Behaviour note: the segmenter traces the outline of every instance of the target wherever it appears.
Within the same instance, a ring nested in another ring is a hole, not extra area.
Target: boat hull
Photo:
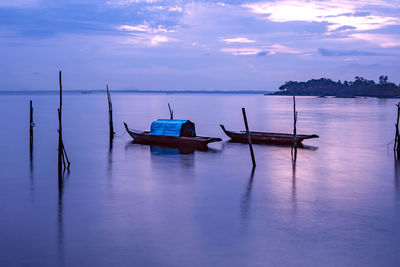
[[[275,133],[260,132],[256,132],[250,131],[250,136],[252,144],[260,144],[283,145],[293,145],[295,140],[297,145],[301,145],[301,142],[306,139],[317,138],[320,136],[314,135],[296,135],[296,140],[293,134]],[[232,142],[248,143],[248,138],[247,133],[243,131],[239,132],[230,131],[226,130],[224,126],[220,125],[225,134],[230,137]]]
[[[179,137],[169,136],[153,135],[147,131],[141,132],[129,129],[126,123],[124,123],[126,129],[129,135],[133,138],[135,143],[150,145],[154,145],[161,146],[179,148],[191,148],[199,150],[207,150],[208,143],[221,141],[223,140],[219,138],[205,137],[200,136],[192,137]]]

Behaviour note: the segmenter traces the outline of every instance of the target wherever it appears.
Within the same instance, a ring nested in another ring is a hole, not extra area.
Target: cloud
[[[321,48],[319,48],[318,51],[322,56],[330,57],[335,56],[340,56],[338,57],[346,56],[344,57],[353,56],[377,56],[381,54],[379,54],[374,52],[355,50],[336,50]]]
[[[256,41],[248,39],[249,38],[237,37],[235,38],[231,38],[221,39],[221,41],[228,43],[252,43],[256,42]]]
[[[373,15],[361,9],[370,5],[375,5],[380,4],[388,7],[392,5],[384,1],[357,1],[339,0],[334,2],[311,0],[304,0],[300,1],[290,0],[280,0],[273,2],[266,2],[247,4],[242,5],[254,13],[265,15],[268,20],[275,22],[306,21],[304,22],[326,22],[330,24],[327,27],[328,32],[334,31],[344,27],[351,27],[358,31],[379,29],[391,25],[400,25],[400,19],[396,17],[377,15]]]
[[[256,55],[262,52],[262,50],[257,48],[222,48],[221,51],[227,53],[229,53],[233,55]]]
[[[170,6],[172,7],[168,7],[167,10],[175,12],[182,12],[183,10],[183,8],[179,6]]]
[[[157,44],[162,43],[169,42],[170,41],[168,37],[167,36],[163,36],[157,35],[151,38],[151,44],[154,45],[159,45]]]
[[[298,54],[303,53],[302,51],[292,48],[283,45],[277,44],[274,44],[268,48],[270,54],[284,53],[287,54]]]
[[[162,11],[179,12],[177,13],[183,12],[183,7],[175,5],[176,6],[169,6],[155,5],[151,5],[144,8],[147,10],[152,11]]]
[[[177,40],[164,35],[141,34],[140,34],[135,34],[134,36],[130,36],[122,38],[119,41],[120,44],[125,45],[137,47],[149,47],[158,46],[164,43],[168,43],[170,42],[177,41]]]
[[[43,0],[0,0],[0,44],[4,61],[9,62],[8,73],[0,76],[8,86],[17,88],[49,80],[45,73],[51,72],[55,65],[66,66],[79,75],[95,70],[94,79],[77,80],[85,86],[96,86],[94,81],[101,83],[115,81],[122,87],[131,85],[143,88],[158,88],[166,85],[170,88],[202,88],[235,89],[246,88],[265,89],[266,84],[274,89],[289,78],[301,80],[324,75],[339,79],[351,78],[356,70],[365,77],[383,72],[394,77],[399,71],[398,60],[400,37],[396,18],[400,20],[400,1],[377,1],[311,0],[307,1],[271,0],[237,0],[227,1],[223,4],[213,0],[161,0],[157,1],[135,0],[71,0],[65,1]],[[37,71],[37,65],[44,69],[34,82],[19,75],[11,75],[17,68],[22,74]],[[10,6],[29,2],[41,3],[33,8],[15,8]],[[248,6],[257,4],[261,9],[265,3],[267,9],[256,10]],[[345,61],[351,59],[359,65],[354,66]],[[289,5],[288,9],[281,9],[284,4]],[[266,76],[266,70],[272,75]],[[60,54],[60,49],[66,52]]]
[[[153,3],[160,2],[160,0],[109,0],[111,1],[107,1],[106,4],[113,5],[121,5],[121,6],[134,4],[141,3]]]
[[[357,29],[355,27],[346,25],[347,26],[342,26],[337,28],[336,30],[339,31],[346,31],[353,30]]]
[[[302,51],[278,44],[272,44],[274,45],[263,47],[258,47],[236,48],[222,48],[220,51],[234,55],[259,55],[257,56],[274,55],[279,53],[282,54],[298,54],[302,53]]]
[[[164,27],[165,26],[159,25],[156,27],[152,27],[147,23],[145,22],[144,24],[134,25],[122,25],[118,27],[117,28],[122,31],[137,32],[157,33],[162,32],[173,32],[173,30],[169,30]]]
[[[127,34],[133,35],[122,43],[134,44],[140,46],[157,46],[163,43],[166,43],[177,40],[169,37],[165,34],[174,32],[174,30],[170,30],[166,28],[162,25],[159,25],[153,28],[149,23],[145,22],[143,24],[133,25],[121,25],[117,27],[118,30],[123,31],[130,32]],[[163,33],[165,35],[160,35],[159,33]]]
[[[328,26],[328,31],[333,31],[345,26],[349,27],[353,27],[355,30],[360,31],[373,30],[385,27],[391,25],[400,25],[400,19],[392,17],[385,17],[379,16],[369,15],[367,16],[342,16],[330,17],[325,20],[332,24]]]
[[[366,33],[354,33],[356,34],[351,34],[350,37],[353,38],[367,41],[383,48],[398,47],[400,46],[400,40],[399,36],[392,35],[388,34]]]

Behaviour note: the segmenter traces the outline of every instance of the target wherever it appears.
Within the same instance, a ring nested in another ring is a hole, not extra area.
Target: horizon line
[[[272,90],[147,90],[129,89],[123,90],[125,89],[118,89],[116,90],[109,90],[110,92],[117,93],[153,93],[178,94],[182,93],[187,94],[194,94],[198,93],[198,94],[202,93],[207,94],[262,94],[276,92]],[[21,94],[58,94],[60,90],[0,90],[0,95]],[[106,89],[100,89],[96,90],[63,90],[63,93],[70,94],[81,94],[102,93],[106,93]]]

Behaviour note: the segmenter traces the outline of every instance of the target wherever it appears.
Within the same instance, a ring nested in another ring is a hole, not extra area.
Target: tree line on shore
[[[274,95],[294,95],[292,94],[307,96],[325,96],[348,97],[364,96],[369,97],[400,97],[400,86],[388,81],[388,76],[384,75],[379,77],[379,82],[377,83],[373,80],[368,80],[362,77],[356,76],[354,81],[347,81],[341,82],[340,80],[336,82],[328,78],[312,79],[306,82],[288,81],[283,85],[279,87],[279,91],[275,92]]]

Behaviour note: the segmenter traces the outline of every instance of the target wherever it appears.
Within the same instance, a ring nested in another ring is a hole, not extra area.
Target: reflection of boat
[[[189,154],[194,153],[195,149],[189,147],[179,148],[164,147],[151,145],[150,148],[151,154],[156,155],[170,155]]]
[[[294,141],[294,137],[293,134],[277,133],[258,132],[250,131],[250,135],[252,143],[257,144],[263,144],[286,145],[292,145]],[[248,139],[246,131],[230,131],[226,130],[224,126],[220,125],[225,134],[229,137],[235,142],[248,143]],[[299,145],[304,139],[318,138],[318,135],[296,135],[296,141]]]
[[[129,129],[127,124],[124,123],[126,129],[129,134],[134,140],[135,143],[154,145],[173,147],[185,147],[197,149],[202,150],[207,150],[207,144],[211,142],[217,142],[222,140],[219,138],[196,136],[194,123],[193,123],[188,120],[159,120],[152,122],[151,131],[140,131]]]

